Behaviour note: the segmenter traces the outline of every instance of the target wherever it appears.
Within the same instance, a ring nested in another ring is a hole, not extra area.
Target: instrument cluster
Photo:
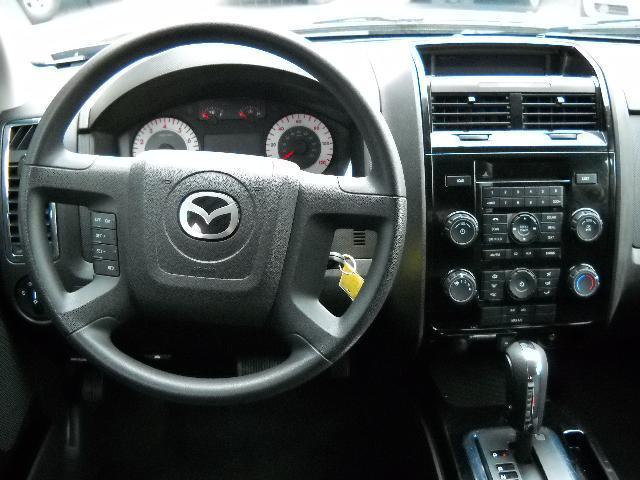
[[[303,170],[313,173],[343,174],[348,164],[348,131],[344,126],[319,112],[297,106],[251,98],[224,98],[203,100],[165,111],[131,128],[127,133],[129,141],[129,151],[121,151],[121,155],[137,155],[147,150],[161,149],[214,151],[272,157],[294,162]]]

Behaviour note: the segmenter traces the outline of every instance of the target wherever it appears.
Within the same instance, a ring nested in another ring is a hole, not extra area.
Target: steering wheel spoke
[[[45,165],[34,165],[26,162],[23,167],[24,173],[29,180],[32,195],[41,197],[48,201],[81,205],[98,209],[110,205],[109,211],[115,211],[116,203],[126,204],[125,199],[127,195],[127,182],[133,162],[133,158],[95,155],[74,153],[65,149],[59,149],[55,153],[47,155],[49,162]]]
[[[306,340],[330,361],[336,360],[331,353],[336,351],[335,346],[344,342],[352,336],[354,343],[369,325],[360,321],[366,308],[379,308],[378,302],[386,296],[376,297],[376,290],[380,281],[394,271],[397,258],[385,257],[395,243],[403,241],[406,201],[403,197],[350,192],[367,192],[371,189],[366,177],[350,179],[301,172],[298,199],[289,248],[273,317],[275,328],[283,335],[298,335]],[[376,231],[378,238],[378,245],[373,264],[364,287],[352,305],[342,317],[336,317],[323,306],[319,299],[321,293],[330,250],[335,231],[340,228],[370,229]]]

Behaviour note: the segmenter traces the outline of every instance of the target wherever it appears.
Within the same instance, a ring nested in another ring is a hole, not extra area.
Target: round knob
[[[571,227],[581,241],[588,242],[593,242],[600,236],[603,230],[603,221],[597,212],[590,208],[582,208],[575,211],[572,215]]]
[[[477,220],[472,214],[462,211],[458,211],[450,214],[447,218],[445,224],[445,230],[451,242],[458,246],[465,247],[471,244],[477,237],[479,229]]]
[[[600,285],[600,280],[597,273],[593,267],[587,264],[580,264],[572,267],[569,271],[569,286],[576,295],[583,298],[589,297],[595,294]]]
[[[515,242],[522,244],[528,244],[533,242],[538,238],[540,229],[538,220],[534,215],[524,212],[526,213],[519,213],[513,217],[511,221],[510,232],[511,236]]]
[[[511,297],[517,300],[524,301],[533,297],[537,292],[537,278],[533,271],[525,268],[517,268],[511,272],[507,279],[507,286]]]
[[[447,294],[453,301],[459,304],[465,304],[473,300],[477,293],[477,284],[474,276],[470,271],[463,269],[450,271],[444,281],[444,287]]]

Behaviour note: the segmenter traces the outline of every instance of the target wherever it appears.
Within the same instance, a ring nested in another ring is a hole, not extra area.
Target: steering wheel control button
[[[582,208],[575,211],[572,215],[571,227],[578,239],[584,242],[592,242],[598,239],[602,233],[603,229],[603,222],[599,214],[595,210],[588,208]]]
[[[521,244],[528,244],[533,242],[537,239],[540,232],[540,226],[538,221],[534,215],[529,213],[519,213],[511,219],[510,232],[511,236],[514,241]]]
[[[118,260],[118,253],[116,227],[116,217],[114,213],[91,212],[91,236],[92,244],[91,251],[93,262],[95,275],[114,276],[120,276],[120,268]]]
[[[537,285],[537,278],[534,272],[525,268],[517,268],[510,273],[507,278],[507,286],[511,297],[516,300],[523,301],[528,300],[536,295],[538,290]]]
[[[91,244],[104,244],[117,245],[117,240],[116,231],[108,229],[100,229],[93,228],[91,231]]]
[[[575,183],[581,185],[592,185],[598,183],[598,175],[595,173],[576,173],[575,178]]]
[[[448,175],[445,178],[445,187],[467,187],[472,185],[471,176],[469,175],[456,175],[452,176]]]
[[[585,264],[580,264],[573,267],[569,270],[569,286],[576,295],[582,298],[586,298],[590,297],[596,293],[600,285],[600,279],[595,269],[591,265]]]
[[[448,274],[444,281],[445,291],[451,300],[458,304],[465,304],[470,302],[476,297],[477,291],[477,285],[474,275],[468,270],[461,269],[452,271]]]
[[[98,244],[96,245],[92,245],[92,257],[95,259],[118,260],[118,251],[117,246],[105,244],[105,245]]]
[[[479,227],[476,218],[468,212],[458,211],[450,214],[447,218],[445,224],[445,231],[452,243],[461,247],[465,247],[473,243],[478,234]]]
[[[97,275],[111,276],[115,277],[120,275],[120,270],[119,265],[117,261],[109,260],[94,260],[94,273]]]
[[[116,218],[115,214],[98,212],[91,212],[91,226],[95,228],[102,228],[116,230]]]
[[[18,307],[23,314],[30,319],[41,322],[47,320],[45,310],[40,298],[40,294],[33,284],[29,277],[24,277],[17,282],[15,289],[15,296]]]

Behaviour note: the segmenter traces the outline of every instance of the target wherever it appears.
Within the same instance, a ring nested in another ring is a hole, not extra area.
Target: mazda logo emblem
[[[196,192],[188,196],[182,201],[179,211],[179,223],[184,232],[193,238],[207,240],[221,240],[231,236],[239,226],[240,215],[238,203],[231,196],[217,192]]]

